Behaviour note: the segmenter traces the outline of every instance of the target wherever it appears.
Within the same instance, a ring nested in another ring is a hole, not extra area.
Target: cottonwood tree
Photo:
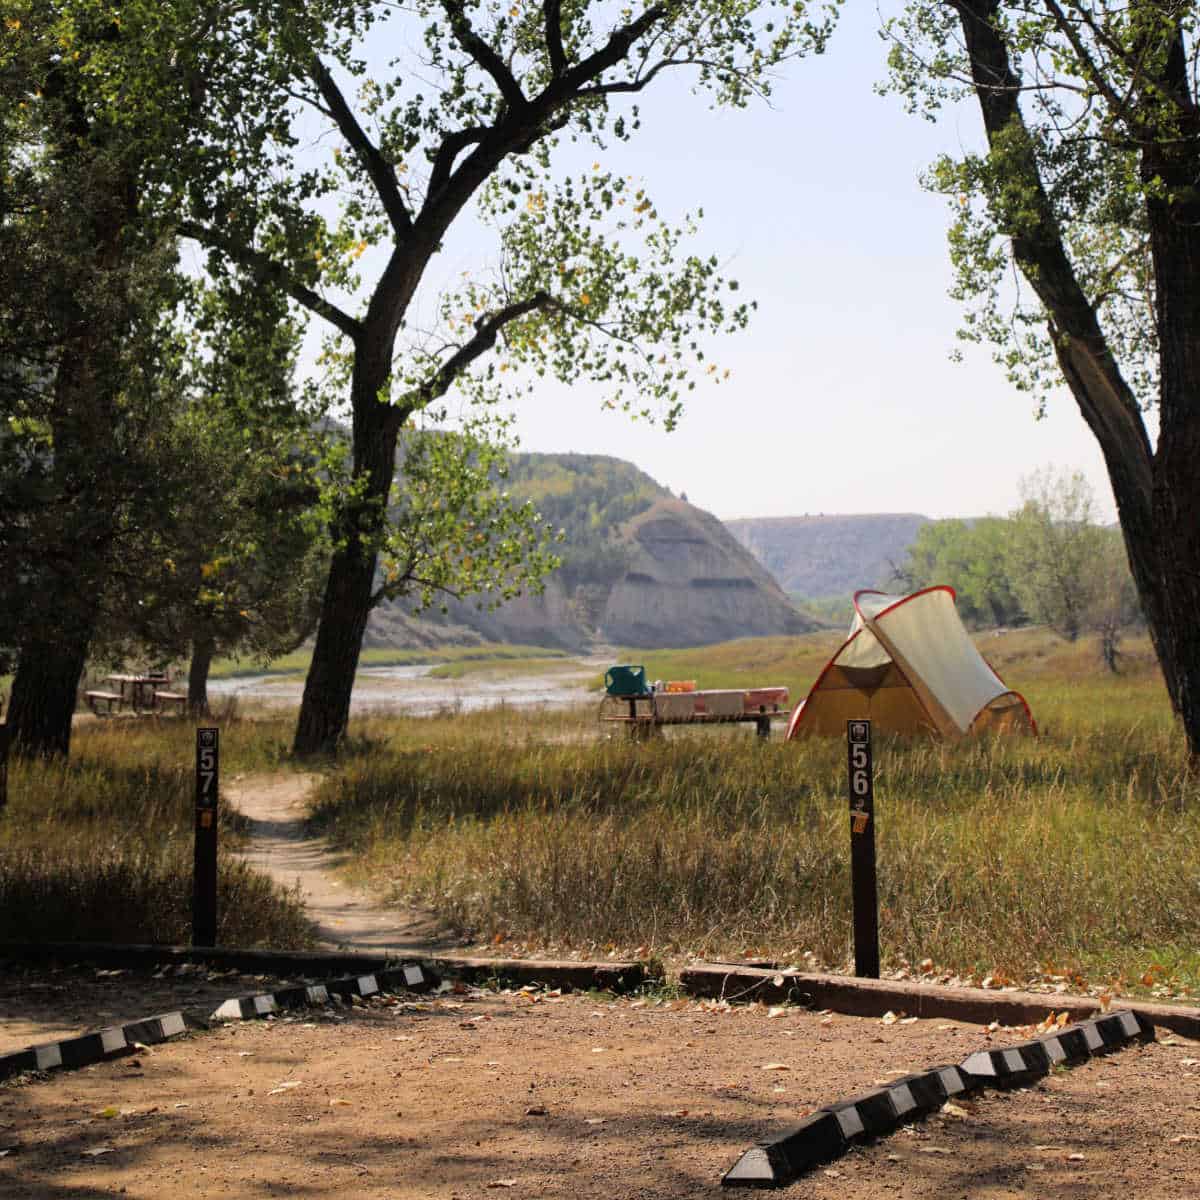
[[[151,442],[161,394],[157,383],[171,371],[176,351],[157,318],[177,301],[172,250],[152,222],[138,223],[148,135],[133,131],[145,113],[144,98],[132,89],[123,109],[114,105],[108,90],[131,82],[111,53],[121,27],[103,6],[83,4],[52,6],[16,2],[6,6],[0,64],[0,127],[4,129],[0,221],[0,534],[5,560],[0,596],[2,642],[15,647],[18,659],[7,722],[18,751],[36,754],[66,753],[78,686],[119,526],[148,483],[142,450]],[[151,6],[128,5],[130,27],[155,18]]]
[[[207,711],[207,681],[212,660],[217,654],[266,661],[294,650],[314,629],[328,554],[325,532],[331,464],[328,444],[333,436],[311,391],[297,385],[294,375],[301,330],[278,295],[245,288],[218,292],[195,282],[198,295],[190,307],[188,362],[179,386],[173,419],[158,433],[154,458],[160,501],[155,517],[123,532],[122,555],[133,569],[110,571],[94,656],[122,661],[138,656],[159,663],[188,660],[188,704],[193,713]]]
[[[1135,585],[1171,698],[1193,756],[1200,754],[1200,548],[1200,404],[1200,108],[1198,104],[1196,4],[1179,0],[917,0],[891,25],[893,82],[915,109],[931,114],[951,99],[971,98],[982,118],[987,150],[939,161],[929,181],[951,197],[956,216],[949,236],[959,295],[969,306],[965,335],[992,344],[1016,384],[1042,397],[1064,381],[1103,452]],[[1151,408],[1157,417],[1157,438],[1146,420]]]
[[[327,354],[344,365],[352,419],[350,485],[332,523],[333,555],[294,743],[297,754],[333,750],[344,732],[363,632],[377,587],[379,558],[404,562],[389,546],[387,516],[401,431],[437,409],[453,388],[474,404],[492,400],[512,378],[596,379],[608,385],[612,405],[674,421],[694,370],[705,370],[703,336],[741,326],[747,318],[713,261],[683,249],[689,225],[662,220],[645,190],[614,170],[607,151],[639,128],[637,109],[620,105],[670,73],[685,71],[718,102],[740,106],[769,88],[771,70],[790,56],[823,48],[836,4],[746,0],[680,0],[634,5],[576,0],[417,0],[408,6],[344,3],[248,5],[240,36],[228,44],[227,70],[242,86],[215,94],[208,105],[208,175],[192,186],[193,219],[182,229],[210,249],[210,269],[237,262],[329,322],[336,339]],[[440,281],[430,267],[454,231],[477,217],[496,232],[496,273],[473,275],[437,301],[418,297]],[[551,159],[573,147],[594,145],[597,164],[573,175],[551,173]],[[514,561],[539,540],[527,529],[501,541]],[[302,140],[328,153],[321,162],[298,149]],[[373,245],[381,254],[359,259]]]
[[[1031,619],[1049,626],[1067,641],[1074,642],[1089,625],[1090,615],[1099,602],[1100,579],[1093,568],[1105,552],[1105,533],[1095,522],[1093,491],[1080,471],[1058,474],[1048,469],[1021,480],[1022,505],[1010,515],[1006,560],[1012,587]]]

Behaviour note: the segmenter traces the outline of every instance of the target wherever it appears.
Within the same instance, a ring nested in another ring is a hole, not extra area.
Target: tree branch
[[[435,156],[426,194],[432,197],[443,186],[449,177],[455,161],[460,153],[468,146],[481,142],[489,131],[481,126],[452,132],[445,137]]]
[[[464,0],[440,0],[449,20],[450,28],[459,44],[482,69],[490,75],[510,109],[516,111],[525,107],[527,100],[516,79],[494,48],[477,33],[466,14]]]
[[[562,36],[561,19],[561,0],[544,0],[543,6],[546,46],[552,75],[557,77],[565,71],[567,64]]]
[[[332,76],[318,56],[313,58],[312,77],[341,133],[351,147],[366,171],[398,237],[403,238],[411,231],[412,219],[400,191],[393,166],[368,137],[357,120]]]
[[[179,236],[190,238],[212,249],[218,250],[253,273],[257,279],[270,281],[283,289],[297,302],[328,321],[356,342],[364,332],[360,322],[310,288],[296,280],[284,265],[252,247],[242,245],[212,229],[197,222],[183,220],[178,227]]]
[[[610,36],[605,45],[564,74],[558,82],[561,86],[559,90],[569,93],[577,91],[585,85],[598,78],[606,70],[620,62],[627,56],[632,45],[667,14],[667,4],[658,3],[650,6],[635,20],[615,30]]]
[[[470,364],[495,345],[498,336],[505,326],[535,310],[556,307],[558,302],[547,292],[540,291],[525,299],[513,303],[477,321],[473,337],[459,348],[438,370],[430,380],[413,391],[411,408],[424,407],[444,394],[458,377]]]

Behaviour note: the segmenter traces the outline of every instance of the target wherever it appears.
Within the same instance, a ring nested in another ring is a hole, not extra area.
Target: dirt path
[[[225,798],[251,821],[249,849],[243,854],[244,859],[288,888],[299,885],[308,913],[316,924],[324,947],[363,950],[387,949],[409,954],[446,948],[455,944],[430,913],[418,909],[381,907],[366,893],[345,884],[334,872],[346,859],[333,852],[324,838],[309,836],[305,829],[306,800],[320,776],[288,772],[275,775],[248,775],[224,784]]]

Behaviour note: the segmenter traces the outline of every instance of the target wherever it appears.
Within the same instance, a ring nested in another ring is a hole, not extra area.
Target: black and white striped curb
[[[726,1187],[775,1187],[785,1185],[814,1167],[843,1155],[856,1142],[886,1135],[905,1123],[931,1114],[955,1096],[987,1086],[1020,1087],[1047,1074],[1055,1067],[1073,1065],[1136,1041],[1154,1041],[1154,1027],[1133,1011],[1122,1011],[1091,1019],[1014,1046],[976,1051],[959,1064],[932,1068],[900,1079],[852,1099],[825,1106],[788,1133],[761,1142],[747,1150],[721,1180]]]
[[[440,982],[426,967],[411,963],[358,976],[350,976],[315,984],[293,986],[276,991],[231,998],[223,1002],[211,1015],[210,1021],[236,1020],[263,1017],[285,1010],[325,1004],[333,997],[365,997],[395,990],[428,991]]]
[[[38,1045],[13,1053],[0,1056],[0,1079],[24,1072],[49,1070],[57,1068],[77,1068],[132,1052],[141,1046],[159,1043],[186,1032],[187,1026],[182,1012],[172,1012],[54,1042]]]

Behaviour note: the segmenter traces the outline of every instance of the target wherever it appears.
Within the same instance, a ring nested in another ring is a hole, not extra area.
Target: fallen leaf
[[[3,1158],[15,1153],[19,1150],[19,1146],[11,1146],[1,1149],[0,1150],[0,1158]]]
[[[1034,1150],[1042,1152],[1049,1151],[1060,1151],[1065,1148],[1057,1145],[1044,1144],[1034,1145]]]
[[[590,1050],[593,1054],[597,1054],[606,1052],[607,1048],[603,1047],[594,1047]]]
[[[191,1105],[187,1102],[178,1102],[173,1105],[174,1109],[178,1109],[187,1108]]]
[[[948,1101],[942,1106],[940,1111],[945,1115],[961,1119],[971,1116],[968,1110],[957,1104]]]
[[[833,1178],[841,1178],[843,1173],[835,1169],[826,1169],[823,1173],[827,1176]]]
[[[119,1115],[119,1109],[114,1106],[107,1106],[95,1112],[96,1116],[109,1119],[114,1118]]]
[[[784,976],[781,974],[775,974],[771,981],[774,987],[782,987],[784,984]]]
[[[1082,1153],[1077,1152],[1067,1155],[1067,1161],[1084,1161],[1086,1156]]]
[[[92,1157],[96,1157],[116,1152],[116,1148],[109,1146],[101,1146],[85,1150],[81,1152],[81,1156]]]
[[[287,1081],[268,1091],[266,1095],[277,1095],[299,1087],[302,1081]]]
[[[897,1023],[901,1018],[894,1012],[889,1010],[881,1017],[881,1023],[885,1025],[892,1025]]]
[[[1177,1135],[1169,1139],[1171,1144],[1179,1144],[1187,1142],[1200,1142],[1200,1135],[1186,1133]]]
[[[1189,1058],[1180,1060],[1180,1065],[1184,1067],[1191,1067],[1200,1065],[1200,1059],[1193,1059]]]
[[[1043,1172],[1045,1169],[1044,1165],[1039,1163],[1026,1164],[1025,1169],[1028,1171],[1039,1172]]]
[[[685,1108],[670,1111],[665,1114],[670,1117],[683,1117],[688,1115],[689,1110]]]
[[[776,1018],[784,1016],[788,1010],[785,1006],[773,1006],[768,1008],[767,1015],[768,1018]]]
[[[899,1023],[904,1025],[908,1025],[917,1022],[919,1018],[914,1016],[912,1017],[906,1017],[901,1019]]]
[[[395,1042],[410,1042],[417,1040],[413,1037],[408,1035],[402,1035],[391,1038],[391,1040]]]
[[[918,1147],[918,1151],[921,1153],[948,1155],[952,1154],[951,1150],[944,1147],[931,1145]]]
[[[791,1070],[790,1065],[779,1062],[772,1062],[764,1065],[759,1069],[766,1071],[787,1071]]]
[[[512,1188],[517,1186],[517,1180],[513,1178],[502,1178],[487,1182],[486,1187],[490,1189],[507,1188]]]
[[[352,1107],[352,1102],[346,1099],[340,1098],[331,1098],[329,1102],[329,1107]]]
[[[820,1024],[823,1026],[830,1026],[834,1023],[834,1019],[832,1015],[830,1015],[821,1018]]]
[[[903,1161],[902,1156],[897,1154],[888,1154],[886,1157],[887,1161],[894,1163]]]
[[[591,1125],[601,1125],[605,1122],[603,1118],[587,1118],[584,1123]]]
[[[525,1115],[534,1116],[546,1116],[547,1112],[546,1108],[542,1106],[530,1106],[525,1111]]]

